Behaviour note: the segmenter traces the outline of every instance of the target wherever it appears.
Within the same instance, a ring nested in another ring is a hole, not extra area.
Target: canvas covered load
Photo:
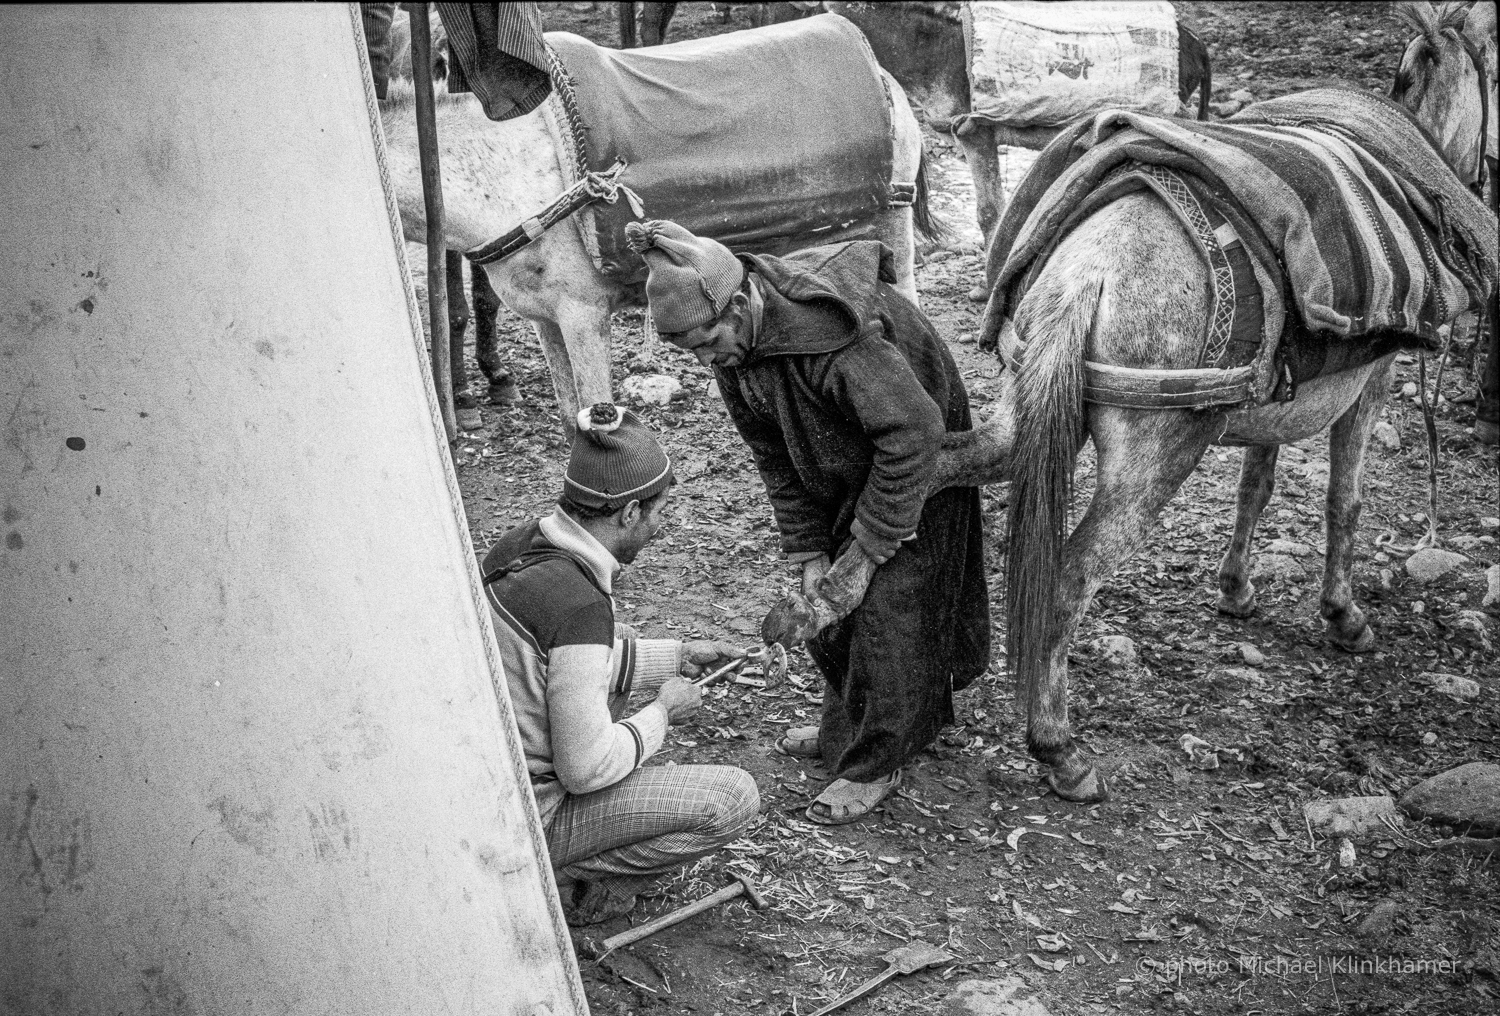
[[[1178,35],[1174,8],[1169,2],[1014,2],[978,0],[964,5],[963,18],[973,110],[964,120],[1021,130],[1055,128],[1107,108],[1171,115],[1178,114]]]
[[[603,48],[569,33],[546,34],[565,75],[557,105],[573,103],[576,119],[563,111],[553,121],[567,152],[579,143],[589,171],[606,171],[619,159],[627,165],[619,181],[639,196],[644,217],[675,221],[693,233],[714,238],[737,252],[782,253],[797,246],[853,238],[892,202],[893,132],[889,94],[864,35],[845,18],[829,14],[781,25],[661,46],[623,51]],[[625,244],[623,230],[637,216],[626,200],[591,205],[579,215],[584,241],[599,270],[623,283],[645,279],[645,262]],[[906,181],[897,200],[910,203],[911,181]]]

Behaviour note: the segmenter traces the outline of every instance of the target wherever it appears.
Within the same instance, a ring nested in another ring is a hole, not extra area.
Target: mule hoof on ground
[[[1491,421],[1477,420],[1473,431],[1475,439],[1480,443],[1493,446],[1500,443],[1500,424]]]
[[[1217,606],[1218,612],[1238,618],[1248,618],[1256,611],[1256,596],[1253,587],[1242,600],[1237,601],[1226,594],[1221,593],[1218,599]]]
[[[1371,628],[1366,624],[1351,638],[1345,638],[1330,626],[1328,634],[1331,641],[1337,646],[1350,653],[1364,653],[1373,649],[1376,641]]]
[[[1104,802],[1110,798],[1106,780],[1098,773],[1097,768],[1090,766],[1086,773],[1071,782],[1059,779],[1055,770],[1049,768],[1045,779],[1050,789],[1063,799],[1077,803],[1091,804]]]
[[[491,384],[488,391],[488,401],[494,405],[513,405],[519,401],[519,390],[513,379],[508,378]]]
[[[989,290],[983,285],[976,285],[968,292],[967,297],[970,301],[978,303],[986,303],[989,298]]]

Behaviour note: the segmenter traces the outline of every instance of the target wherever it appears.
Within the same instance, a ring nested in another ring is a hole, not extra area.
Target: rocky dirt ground
[[[867,821],[831,830],[807,823],[801,813],[827,774],[772,749],[782,728],[817,717],[821,682],[804,655],[794,654],[792,683],[776,692],[735,684],[710,692],[697,723],[673,729],[657,764],[723,761],[749,769],[760,785],[764,814],[744,839],[667,883],[638,909],[639,922],[749,874],[771,903],[763,913],[732,903],[598,963],[579,957],[594,1012],[807,1013],[882,969],[881,955],[917,937],[944,947],[954,961],[888,984],[849,1013],[1475,1013],[1500,1011],[1500,882],[1492,856],[1429,849],[1447,830],[1409,821],[1356,839],[1341,861],[1339,838],[1310,830],[1302,806],[1324,798],[1398,793],[1468,761],[1499,762],[1500,685],[1493,606],[1482,607],[1486,568],[1499,560],[1496,455],[1472,444],[1470,348],[1461,340],[1441,381],[1441,534],[1462,563],[1430,583],[1410,578],[1402,564],[1425,529],[1426,467],[1421,410],[1412,397],[1418,364],[1402,357],[1382,443],[1369,460],[1354,586],[1380,640],[1374,653],[1352,657],[1324,643],[1317,607],[1327,442],[1319,438],[1286,449],[1256,548],[1260,611],[1244,622],[1214,612],[1216,566],[1231,530],[1239,452],[1213,449],[1164,514],[1151,543],[1100,592],[1076,644],[1072,667],[1075,724],[1112,778],[1114,800],[1084,808],[1046,794],[1022,742],[1001,660],[958,701],[959,721],[909,769],[903,789]],[[683,385],[679,399],[635,409],[662,436],[682,481],[665,534],[618,583],[619,617],[648,634],[754,643],[761,614],[792,584],[754,466],[695,362],[671,350],[642,347],[639,311],[616,316],[615,390],[633,374],[669,374]],[[1392,77],[1404,36],[1385,3],[1178,3],[1211,50],[1217,103],[1244,89],[1259,99],[1337,80],[1382,88]],[[565,458],[549,376],[528,327],[507,314],[501,324],[523,405],[483,408],[485,428],[463,436],[453,451],[475,547],[551,507]],[[949,342],[980,413],[991,399],[999,363],[973,347],[979,309],[964,296],[981,271],[968,175],[950,142],[930,134],[938,172],[936,205],[958,238],[928,252],[919,273],[922,303]],[[544,4],[547,27],[614,41],[613,5]],[[998,600],[1006,551],[1005,486],[985,490],[992,599]],[[673,39],[744,28],[747,12],[736,5],[726,22],[706,4],[681,4]],[[1474,680],[1477,699],[1441,695],[1421,676],[1436,671]],[[1088,495],[1093,467],[1086,452],[1079,474],[1080,500]],[[1351,972],[1349,961],[1386,960],[1380,972]]]

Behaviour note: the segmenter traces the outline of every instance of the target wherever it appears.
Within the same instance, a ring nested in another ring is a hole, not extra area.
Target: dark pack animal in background
[[[1198,90],[1197,120],[1209,120],[1208,107],[1212,92],[1210,59],[1207,48],[1200,38],[1186,25],[1178,21],[1178,34],[1179,100],[1185,105],[1194,91]]]
[[[829,0],[821,6],[854,22],[864,32],[877,58],[923,110],[928,122],[939,128],[973,109],[961,19],[962,3],[945,0],[899,3],[840,2]],[[958,138],[973,179],[980,230],[987,245],[1004,210],[1006,201],[1001,181],[995,129],[972,123]],[[1184,102],[1194,88],[1200,90],[1199,119],[1206,119],[1211,76],[1208,51],[1199,38],[1179,22],[1179,94]],[[1077,76],[1083,67],[1059,67],[1059,72]],[[988,293],[981,285],[970,296],[981,301]]]
[[[620,44],[622,49],[659,45],[665,42],[669,26],[678,6],[677,2],[617,2],[616,6],[619,23]]]

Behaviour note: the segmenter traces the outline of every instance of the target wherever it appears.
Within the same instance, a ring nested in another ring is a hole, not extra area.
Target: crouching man
[[[714,765],[643,766],[661,748],[668,725],[684,723],[700,708],[701,691],[681,675],[696,676],[706,665],[739,654],[725,643],[636,638],[615,624],[611,590],[614,578],[658,532],[673,480],[670,462],[649,430],[630,414],[604,403],[582,411],[557,511],[505,534],[485,556],[482,570],[511,699],[564,908],[570,925],[592,924],[630,911],[637,893],[654,878],[708,854],[738,837],[759,811],[756,782],[740,768]],[[630,716],[624,715],[630,693],[655,690],[655,700]]]
[[[856,540],[878,567],[858,609],[808,642],[808,651],[826,679],[821,725],[791,729],[778,745],[792,755],[821,756],[835,777],[805,812],[811,821],[835,825],[860,819],[896,788],[901,769],[953,719],[952,694],[974,681],[988,666],[990,633],[978,490],[952,487],[923,500],[944,434],[971,428],[968,401],[957,367],[929,319],[894,287],[890,251],[876,241],[859,241],[809,248],[786,257],[735,255],[712,239],[697,237],[670,221],[630,223],[625,235],[650,269],[645,290],[661,338],[691,353],[714,373],[729,415],[754,455],[790,561],[801,564],[804,592],[810,594],[834,557]]]

